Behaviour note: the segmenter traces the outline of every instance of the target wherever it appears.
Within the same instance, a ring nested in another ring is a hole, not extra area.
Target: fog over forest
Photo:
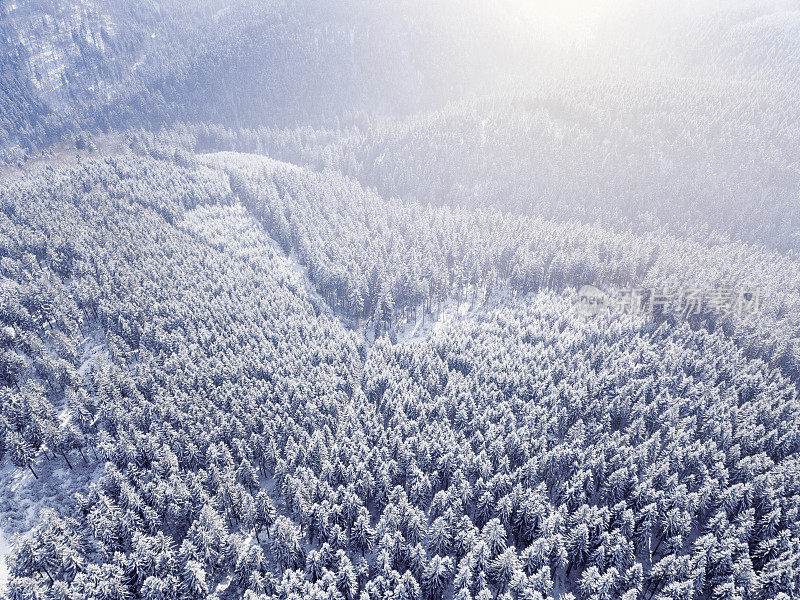
[[[800,2],[778,0],[0,0],[0,600],[793,600],[800,597]]]

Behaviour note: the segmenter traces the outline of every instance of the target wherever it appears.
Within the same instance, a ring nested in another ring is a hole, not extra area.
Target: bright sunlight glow
[[[598,28],[610,14],[615,7],[619,7],[625,0],[500,0],[506,7],[510,14],[517,16],[532,28],[545,33],[552,41],[571,45],[583,43],[592,40],[596,36]]]

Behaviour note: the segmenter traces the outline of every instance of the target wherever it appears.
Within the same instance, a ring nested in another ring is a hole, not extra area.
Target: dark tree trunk
[[[652,556],[656,556],[655,555],[659,548],[664,538],[663,539],[663,536],[659,538],[655,548],[652,553]]]
[[[42,567],[42,569],[47,576],[51,582],[51,584],[54,584],[54,581],[52,577],[49,573],[47,569],[44,567]]]
[[[73,468],[69,460],[66,455],[66,454],[62,449],[61,453],[66,462],[70,469],[71,470],[73,470]]]
[[[660,588],[662,582],[664,578],[664,576],[662,576],[658,581],[651,592],[649,597],[648,600],[652,600],[652,599],[655,594]]]

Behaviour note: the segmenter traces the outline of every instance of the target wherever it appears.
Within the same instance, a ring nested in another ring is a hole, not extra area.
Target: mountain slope
[[[40,470],[43,462],[82,461],[100,471],[91,483],[75,477],[76,500],[39,513],[34,530],[16,543],[9,557],[9,597],[125,598],[260,598],[424,594],[426,598],[499,596],[549,598],[570,590],[589,600],[602,590],[619,598],[660,597],[692,589],[702,597],[717,597],[734,588],[753,598],[780,599],[779,591],[797,592],[797,450],[800,439],[797,387],[777,369],[739,349],[723,332],[611,314],[588,320],[573,310],[571,296],[540,289],[440,328],[427,342],[394,345],[385,336],[364,353],[356,338],[304,290],[291,261],[278,250],[250,210],[237,202],[223,172],[180,158],[179,163],[129,155],[4,181],[0,245],[2,276],[15,282],[2,306],[3,366],[11,354],[33,353],[40,364],[3,372],[4,468]],[[210,160],[272,176],[286,203],[302,187],[313,192],[328,177],[332,194],[351,193],[354,210],[363,205],[358,185],[258,158],[224,155]],[[91,323],[108,349],[108,358],[87,371],[67,356],[61,379],[50,374],[46,348],[61,337],[64,349]],[[295,229],[312,231],[318,216],[297,210]],[[7,501],[19,504],[32,488],[2,488]],[[60,426],[48,406],[66,406],[70,420]],[[72,295],[57,292],[65,284],[74,286]],[[319,215],[336,208],[322,201]]]

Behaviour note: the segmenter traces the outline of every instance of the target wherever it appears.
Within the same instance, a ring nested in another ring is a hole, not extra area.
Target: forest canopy
[[[486,0],[416,2],[204,0],[20,0],[0,4],[0,530],[1,600],[789,600],[800,592],[800,176],[798,94],[800,19],[792,4],[768,1]],[[586,289],[602,298],[644,289],[644,310],[579,309]],[[702,289],[709,301],[693,310],[657,309],[658,298]],[[750,292],[751,310],[725,309],[726,293]]]

